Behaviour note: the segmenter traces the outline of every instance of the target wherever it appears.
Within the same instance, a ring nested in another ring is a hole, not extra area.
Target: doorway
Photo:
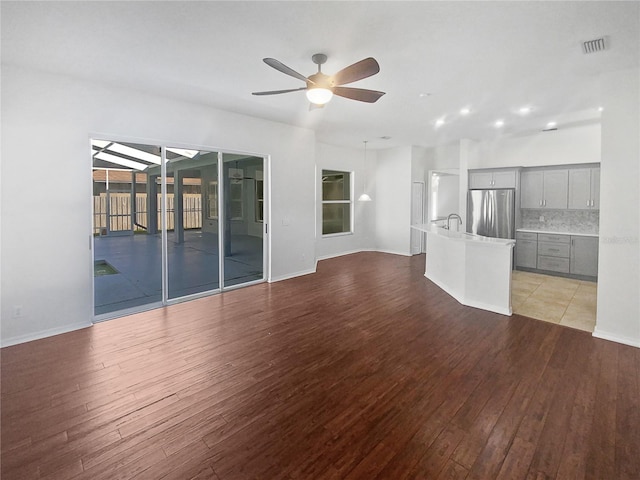
[[[92,140],[94,299],[94,317],[98,321],[259,282],[265,281],[267,241],[265,217],[265,157],[206,150],[99,140]]]
[[[424,194],[425,186],[423,182],[412,182],[411,225],[419,225],[424,223]],[[416,255],[424,252],[424,234],[422,231],[412,228],[411,231],[411,254]]]

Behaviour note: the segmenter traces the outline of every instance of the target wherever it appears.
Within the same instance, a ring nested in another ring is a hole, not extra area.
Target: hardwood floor
[[[2,479],[357,479],[640,479],[640,350],[594,338],[588,333],[516,315],[507,317],[462,306],[424,277],[424,255],[409,258],[377,253],[361,253],[319,262],[318,273],[273,284],[263,284],[95,325],[88,329],[2,349],[1,421]]]

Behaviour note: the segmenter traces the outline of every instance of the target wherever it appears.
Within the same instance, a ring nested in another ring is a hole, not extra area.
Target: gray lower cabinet
[[[516,267],[539,270],[545,272],[591,277],[597,277],[598,249],[598,237],[578,236],[573,236],[562,234],[549,234],[526,232],[516,232]]]
[[[538,234],[538,263],[537,268],[541,270],[551,271],[561,273],[570,273],[570,236],[566,235],[552,234]]]
[[[571,236],[571,243],[570,268],[570,273],[578,275],[593,276],[597,276],[598,272],[598,237]]]
[[[537,268],[537,233],[521,232],[516,232],[516,267]]]

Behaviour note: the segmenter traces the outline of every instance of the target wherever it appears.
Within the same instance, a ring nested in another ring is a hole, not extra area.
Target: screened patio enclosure
[[[211,293],[238,285],[263,281],[265,277],[264,169],[264,158],[256,156],[97,140],[92,140],[94,291],[94,313],[97,319],[109,318],[195,296]]]

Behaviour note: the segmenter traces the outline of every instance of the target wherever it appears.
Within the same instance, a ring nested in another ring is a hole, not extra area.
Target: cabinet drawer
[[[538,242],[538,254],[546,256],[560,257],[569,258],[570,246],[569,244],[550,243],[542,242]]]
[[[538,234],[538,241],[543,242],[550,242],[563,243],[570,244],[570,235],[542,234]]]
[[[538,235],[537,233],[523,232],[516,232],[516,239],[519,240],[530,240],[537,241]]]
[[[569,273],[569,267],[570,267],[568,258],[562,258],[546,256],[538,256],[537,268],[541,270],[545,270],[558,272],[563,273]]]

